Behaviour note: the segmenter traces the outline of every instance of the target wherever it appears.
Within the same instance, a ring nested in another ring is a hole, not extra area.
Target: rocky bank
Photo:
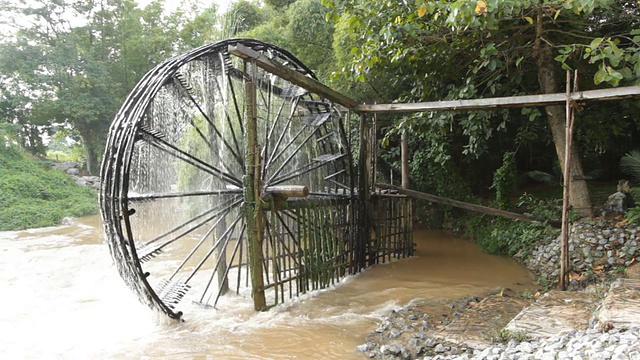
[[[516,294],[508,291],[488,296],[483,299],[461,299],[444,304],[427,303],[418,300],[389,314],[357,349],[367,357],[382,359],[573,359],[640,359],[640,281],[631,279],[617,279],[625,277],[640,279],[640,225],[628,223],[621,217],[611,219],[599,218],[578,220],[571,225],[569,236],[569,250],[572,269],[570,276],[570,292],[553,291],[546,294]],[[528,253],[519,254],[525,265],[541,279],[551,284],[559,277],[560,238],[542,240]],[[616,313],[619,319],[614,321],[607,317],[609,313]]]

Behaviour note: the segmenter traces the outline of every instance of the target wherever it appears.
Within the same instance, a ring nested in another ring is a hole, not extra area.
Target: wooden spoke
[[[174,237],[170,239],[165,241],[159,245],[157,245],[152,248],[149,247],[150,244],[156,242],[165,237],[166,236],[161,236],[157,237],[153,240],[148,242],[144,245],[144,249],[145,254],[138,257],[142,259],[147,259],[157,254],[165,247],[169,245],[191,233],[204,225],[208,222],[220,216],[229,212],[234,205],[233,204],[219,211],[212,214],[190,228],[180,233]],[[179,227],[184,228],[184,223]],[[174,232],[164,233],[167,235]]]
[[[239,154],[239,148],[237,142],[234,135],[234,140],[236,140],[236,149],[234,150],[209,116],[202,108],[202,107],[197,101],[192,94],[190,86],[187,84],[183,77],[176,75],[177,83],[181,86],[188,98],[198,111],[203,117],[214,131],[217,136],[223,143],[231,153],[236,161],[242,166],[243,162]],[[209,146],[209,148],[213,149],[210,142],[209,142],[201,131],[194,122],[193,119],[190,119],[190,124],[195,128],[197,133],[200,135]]]
[[[308,141],[312,139],[316,133],[321,127],[316,127],[296,148],[289,156],[286,160],[283,161],[279,168],[272,173],[270,178],[266,182],[267,185],[271,185],[274,180],[279,174],[286,166],[289,162],[295,156],[299,153],[301,148],[306,145]],[[314,168],[318,168],[319,166]]]
[[[224,213],[219,216],[217,220],[210,228],[201,238],[195,246],[183,260],[180,264],[169,277],[169,281],[177,274],[201,246],[204,242],[207,239],[220,223],[224,217],[229,213],[231,209],[227,209]]]
[[[196,273],[209,258],[218,245],[222,242],[227,240],[231,235],[237,224],[242,218],[243,214],[241,212],[233,222],[232,225],[227,228],[220,238],[216,240],[216,242],[210,249],[203,258],[187,277],[183,282],[187,283],[191,280]]]
[[[130,202],[145,201],[155,200],[160,199],[179,198],[186,197],[209,196],[226,195],[235,195],[242,194],[242,189],[217,189],[219,190],[204,191],[182,192],[171,193],[149,194],[142,194],[131,196],[127,198]]]
[[[191,224],[215,212],[223,212],[226,210],[238,205],[242,203],[242,199],[237,198],[236,199],[207,210],[174,227],[170,230],[150,240],[143,244],[144,246],[148,246],[151,244],[156,242],[177,231],[182,229]],[[203,221],[198,225],[198,227],[207,222]]]
[[[167,142],[153,134],[149,133],[144,130],[140,130],[143,135],[143,139],[156,148],[197,168],[211,175],[217,176],[222,178],[234,185],[240,187],[242,186],[242,182],[231,174],[227,173],[208,163],[186,152]]]

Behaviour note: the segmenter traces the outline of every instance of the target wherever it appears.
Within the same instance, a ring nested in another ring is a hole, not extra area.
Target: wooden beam
[[[563,93],[555,93],[553,94],[529,95],[521,96],[475,99],[410,103],[360,105],[355,108],[356,112],[377,113],[429,112],[434,111],[457,111],[486,110],[502,108],[519,107],[531,107],[564,104],[567,100],[567,94]],[[640,98],[640,86],[629,86],[616,88],[574,92],[570,94],[571,100],[577,102],[594,100],[598,101],[615,100],[629,98]]]
[[[407,189],[388,184],[378,183],[375,185],[384,189],[395,190],[402,194],[419,199],[425,200],[451,206],[484,213],[491,215],[500,216],[520,221],[531,222],[537,221],[537,219],[530,217],[526,215],[488,207],[456,200],[446,198],[434,195]],[[556,226],[554,223],[549,225]]]
[[[354,100],[328,87],[315,79],[306,76],[294,70],[284,66],[270,59],[266,56],[241,44],[235,45],[229,45],[228,50],[230,53],[243,59],[254,61],[256,65],[266,71],[276,75],[283,79],[314,93],[322,96],[331,101],[344,106],[349,109],[355,109],[359,104]]]

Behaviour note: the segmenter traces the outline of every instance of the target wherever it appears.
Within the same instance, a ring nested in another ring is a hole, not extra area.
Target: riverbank
[[[534,299],[524,297],[520,294],[506,290],[478,301],[474,298],[456,300],[439,307],[419,300],[386,315],[358,349],[368,357],[382,359],[604,359],[640,359],[640,280],[628,279],[616,279],[603,294],[594,286],[585,291],[551,291]]]
[[[79,217],[98,213],[97,194],[95,190],[84,186],[78,186],[77,182],[70,177],[72,175],[51,167],[50,163],[26,153],[16,146],[0,147],[0,231],[27,229],[59,225],[64,217]]]
[[[640,224],[631,225],[620,219],[589,219],[575,222],[570,231],[570,259],[572,266],[570,290],[565,292],[553,290],[553,279],[557,277],[559,239],[542,240],[529,254],[520,254],[520,259],[537,277],[537,289],[518,291],[504,289],[480,299],[473,298],[456,300],[439,307],[415,301],[385,316],[357,350],[370,358],[389,359],[634,359],[640,359],[640,280],[628,279],[624,277],[637,277],[640,270],[638,248],[640,237]]]

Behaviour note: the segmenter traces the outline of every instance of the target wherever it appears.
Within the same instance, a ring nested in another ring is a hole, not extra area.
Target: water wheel
[[[168,60],[148,72],[129,95],[112,124],[102,165],[101,206],[107,240],[120,274],[144,302],[176,319],[183,314],[175,308],[186,299],[193,303],[216,307],[221,295],[228,293],[253,297],[256,309],[260,310],[311,289],[327,286],[348,272],[353,251],[349,242],[354,213],[351,151],[342,115],[330,102],[229,53],[229,46],[241,44],[294,71],[313,78],[312,71],[284,49],[253,40],[227,40],[204,46]]]

